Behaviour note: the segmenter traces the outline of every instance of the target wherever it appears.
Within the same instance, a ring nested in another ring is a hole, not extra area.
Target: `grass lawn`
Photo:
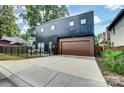
[[[4,54],[0,54],[0,61],[11,60],[18,60],[25,59],[25,57],[15,56],[8,55]]]
[[[0,61],[6,61],[13,60],[17,60],[28,59],[32,58],[45,57],[50,55],[45,54],[47,55],[43,54],[41,56],[38,54],[34,54],[30,55],[29,53],[28,58],[26,58],[26,55],[22,54],[24,55],[15,56],[17,55],[11,55],[13,56],[9,55],[0,53]]]

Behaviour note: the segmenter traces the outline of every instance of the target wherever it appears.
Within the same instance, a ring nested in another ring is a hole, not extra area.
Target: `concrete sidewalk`
[[[94,58],[95,57],[84,57],[66,56],[49,56],[51,57],[37,58],[33,59],[21,60],[10,62],[12,61],[6,61],[0,62],[0,70],[1,74],[0,77],[0,86],[7,86],[30,87],[34,86],[35,87],[106,87],[107,85],[98,67]]]

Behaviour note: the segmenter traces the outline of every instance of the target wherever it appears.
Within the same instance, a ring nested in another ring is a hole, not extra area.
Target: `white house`
[[[108,27],[108,31],[110,32],[110,38],[112,47],[124,46],[124,9],[122,9],[117,15],[112,22]]]

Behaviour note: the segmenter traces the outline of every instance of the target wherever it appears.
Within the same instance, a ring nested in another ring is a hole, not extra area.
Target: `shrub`
[[[108,51],[103,52],[102,56],[103,60],[103,63],[105,67],[109,70],[119,73],[124,73],[124,51],[120,50],[114,51],[110,50],[106,50]]]
[[[124,73],[124,63],[123,65],[121,64],[116,64],[115,68],[115,72],[120,73]]]

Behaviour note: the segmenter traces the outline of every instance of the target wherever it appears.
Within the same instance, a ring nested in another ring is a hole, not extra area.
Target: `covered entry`
[[[72,55],[87,56],[93,56],[94,54],[94,38],[92,37],[77,37],[73,38],[60,38],[59,41],[59,45],[58,43],[59,49],[59,54],[68,55]]]

